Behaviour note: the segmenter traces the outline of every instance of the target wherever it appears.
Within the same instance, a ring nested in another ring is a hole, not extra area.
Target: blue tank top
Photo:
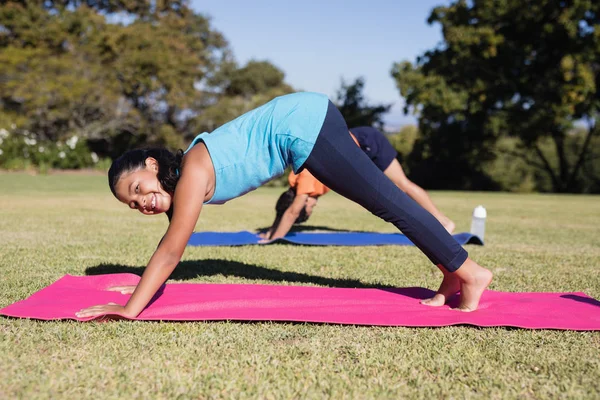
[[[262,106],[242,115],[234,120],[223,125],[210,133],[202,133],[195,138],[187,149],[186,153],[200,141],[204,142],[210,155],[215,170],[215,187],[213,197],[205,203],[222,204],[229,200],[240,196],[259,187],[268,181],[283,174],[289,164],[297,172],[310,154],[324,121],[328,107],[328,97],[322,94],[305,92],[300,92],[275,98]]]

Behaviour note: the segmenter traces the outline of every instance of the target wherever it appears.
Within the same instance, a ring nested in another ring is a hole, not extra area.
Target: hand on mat
[[[266,232],[264,232],[258,233],[258,236],[263,240],[269,240],[269,238],[271,235],[272,234],[268,231]]]
[[[263,244],[270,243],[277,239],[278,238],[276,238],[270,237],[272,238],[267,238],[261,239],[257,242],[260,244]]]
[[[106,290],[110,291],[117,291],[124,295],[133,293],[137,286],[138,285],[126,285],[122,286],[117,286],[111,287]]]
[[[257,242],[260,244],[262,244],[270,242],[272,239],[270,238],[271,234],[270,230],[266,232],[264,232],[258,233],[258,237],[261,239]]]
[[[79,318],[94,317],[99,315],[110,314],[125,314],[125,307],[114,303],[109,303],[105,305],[98,305],[86,308],[79,311],[74,314]]]

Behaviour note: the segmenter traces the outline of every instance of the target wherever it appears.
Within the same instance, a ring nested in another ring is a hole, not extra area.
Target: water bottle
[[[473,212],[470,233],[477,236],[483,241],[484,239],[485,227],[485,223],[487,214],[486,210],[482,205],[478,205]]]

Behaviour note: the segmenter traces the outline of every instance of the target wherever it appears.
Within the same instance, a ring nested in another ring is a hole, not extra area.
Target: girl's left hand
[[[117,314],[121,315],[126,316],[125,311],[125,307],[114,303],[110,303],[105,305],[98,305],[86,308],[79,311],[74,314],[79,318],[94,317],[99,315],[110,314]]]

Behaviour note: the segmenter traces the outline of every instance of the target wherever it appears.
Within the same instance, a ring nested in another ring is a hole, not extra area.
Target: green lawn
[[[450,327],[433,329],[364,327],[282,323],[156,323],[116,321],[105,323],[41,322],[0,318],[0,398],[316,398],[600,398],[600,332],[537,331],[501,328]],[[145,217],[114,200],[102,176],[30,176],[22,174],[0,174],[0,308],[22,299],[66,274],[132,271],[140,273],[167,227],[166,217]],[[481,203],[488,209],[486,247],[466,246],[473,258],[496,273],[491,289],[507,291],[581,291],[600,299],[600,197],[433,192],[434,202],[457,223],[457,231],[468,231],[472,208]],[[325,248],[278,245],[264,247],[218,248],[187,248],[182,267],[175,271],[172,278],[179,281],[343,286],[351,284],[437,287],[442,276],[415,247]],[[205,207],[196,230],[232,231],[265,227],[273,220],[273,205],[281,189],[262,189],[224,205]],[[393,231],[391,227],[336,194],[325,195],[308,224],[339,229]]]

